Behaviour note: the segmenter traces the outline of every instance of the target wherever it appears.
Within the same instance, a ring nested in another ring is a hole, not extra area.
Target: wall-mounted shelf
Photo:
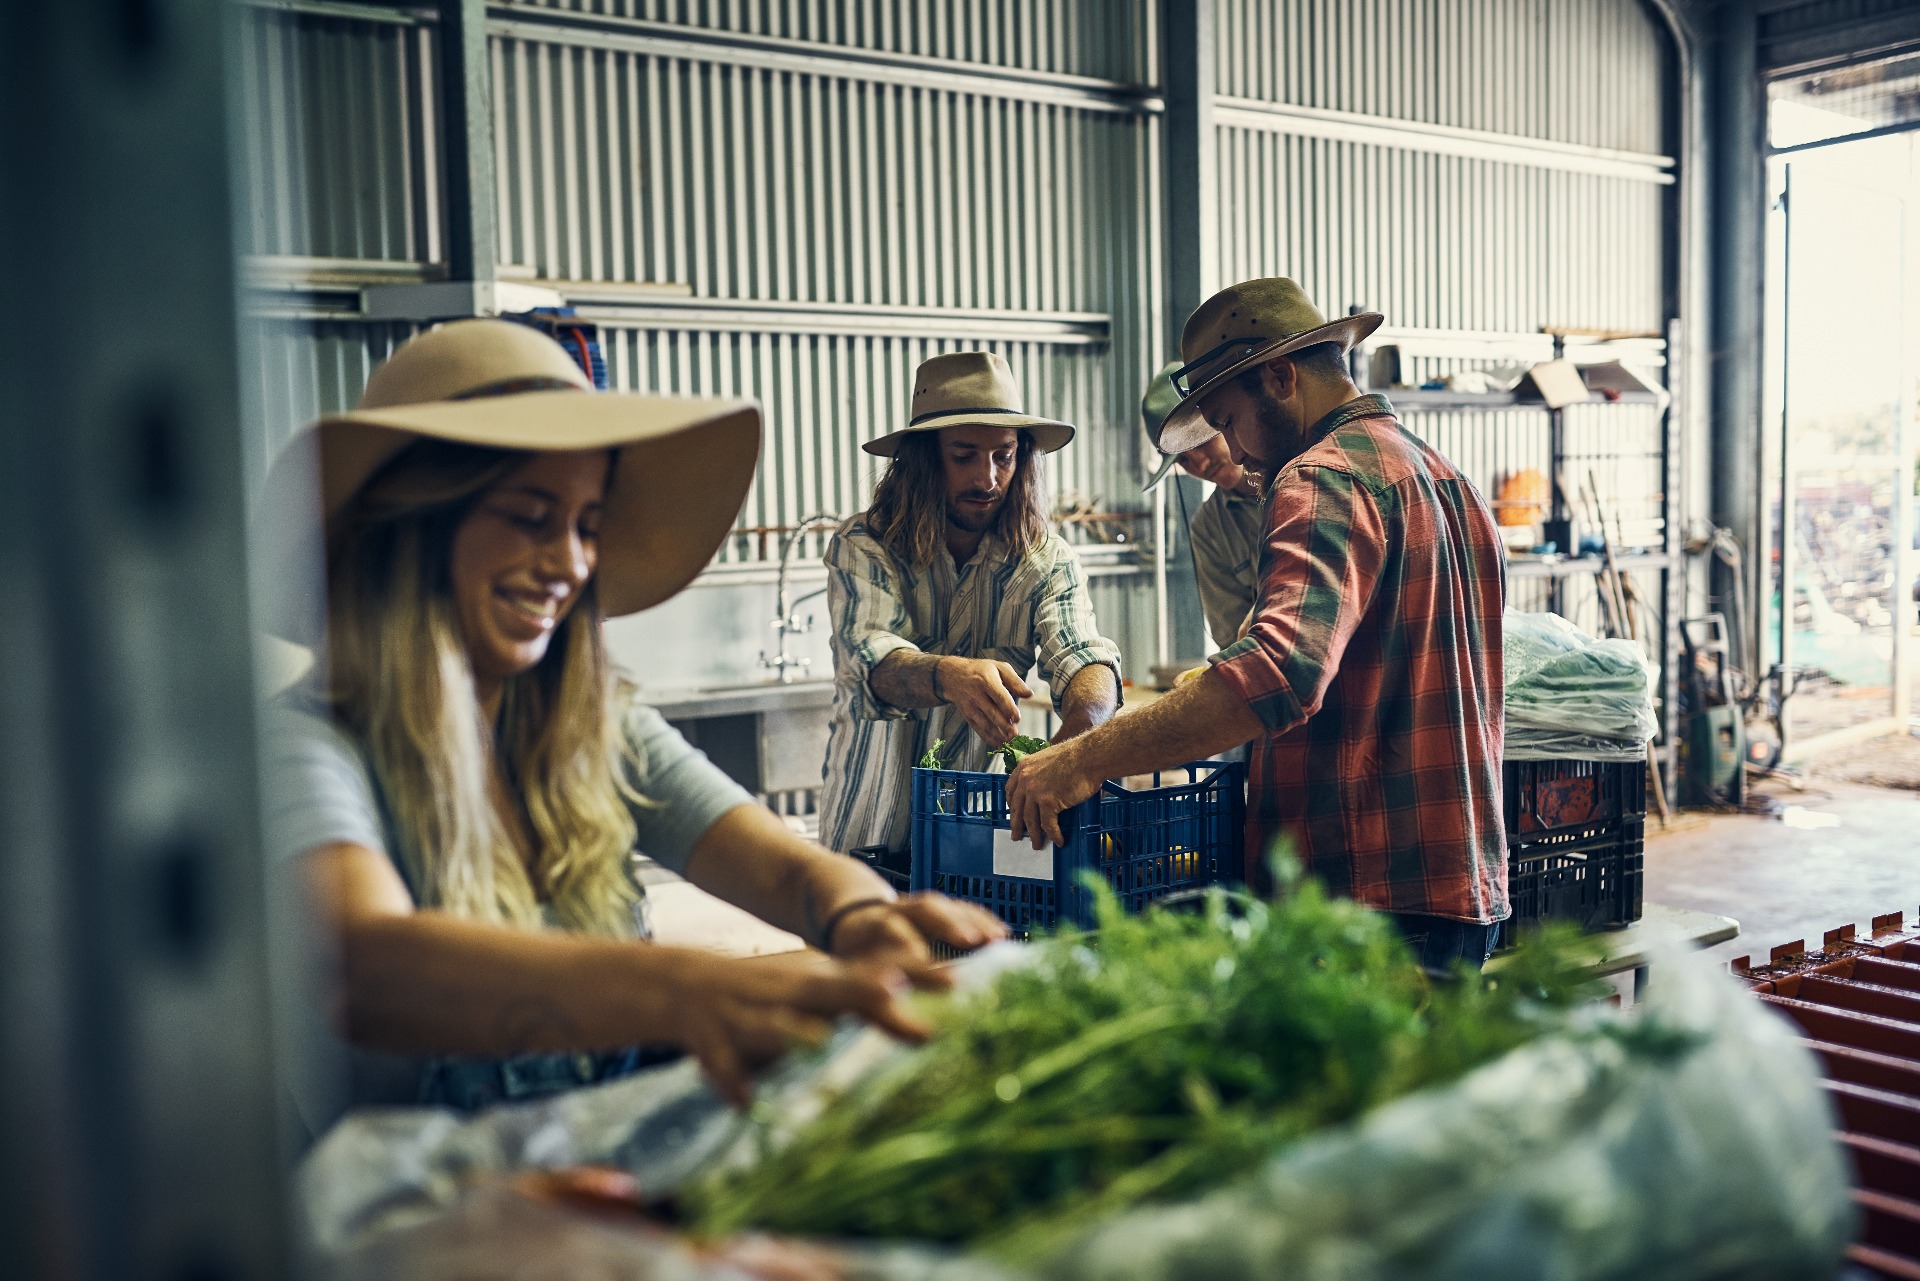
[[[1674,501],[1678,485],[1679,425],[1670,392],[1634,375],[1626,381],[1609,372],[1596,384],[1590,373],[1628,355],[1614,340],[1643,341],[1648,335],[1587,335],[1551,330],[1545,333],[1554,362],[1567,359],[1570,340],[1581,342],[1582,357],[1604,356],[1608,359],[1585,363],[1580,376],[1590,393],[1557,409],[1542,399],[1533,367],[1518,391],[1482,392],[1363,386],[1363,390],[1377,391],[1402,413],[1488,414],[1530,411],[1539,414],[1547,431],[1546,470],[1549,489],[1542,523],[1544,537],[1561,547],[1578,547],[1584,540],[1585,506],[1566,490],[1584,477],[1568,475],[1568,408],[1628,405],[1653,408],[1659,416],[1661,549],[1615,552],[1614,565],[1621,574],[1659,575],[1658,592],[1650,593],[1643,625],[1659,630],[1646,638],[1660,662],[1659,712],[1662,728],[1660,756],[1662,775],[1671,785],[1676,759],[1680,619],[1685,558],[1681,550]],[[1565,615],[1570,593],[1578,588],[1577,580],[1602,574],[1608,565],[1604,556],[1588,554],[1507,561],[1508,582],[1531,581],[1549,610]],[[1369,370],[1369,362],[1356,350],[1350,362],[1358,383]],[[1670,359],[1677,339],[1670,332],[1661,349]],[[1617,516],[1613,530],[1599,529],[1590,532],[1618,535]]]
[[[1557,579],[1598,573],[1604,570],[1606,562],[1603,556],[1584,555],[1549,559],[1508,559],[1507,573],[1508,579]],[[1671,558],[1663,552],[1636,552],[1616,555],[1614,564],[1622,574],[1643,571],[1665,570],[1672,566]]]
[[[1472,411],[1489,412],[1520,409],[1550,411],[1550,406],[1536,397],[1522,397],[1512,392],[1475,393],[1448,390],[1380,389],[1379,394],[1384,395],[1396,408],[1423,411]],[[1663,398],[1653,393],[1623,393],[1611,399],[1595,392],[1585,404],[1598,405],[1659,405]]]

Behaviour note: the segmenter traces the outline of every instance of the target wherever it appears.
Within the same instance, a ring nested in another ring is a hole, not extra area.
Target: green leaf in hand
[[[1014,736],[994,752],[999,755],[1010,772],[1021,759],[1044,749],[1049,746],[1046,740],[1028,736]]]

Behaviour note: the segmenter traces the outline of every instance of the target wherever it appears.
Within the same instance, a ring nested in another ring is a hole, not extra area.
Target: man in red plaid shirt
[[[1445,458],[1401,427],[1385,397],[1361,394],[1347,376],[1344,355],[1382,321],[1372,312],[1328,323],[1290,279],[1248,281],[1217,294],[1192,315],[1183,335],[1182,401],[1162,426],[1161,451],[1183,453],[1218,431],[1238,462],[1264,477],[1267,499],[1255,613],[1251,633],[1213,657],[1210,667],[1155,704],[1019,763],[1007,786],[1014,837],[1060,839],[1058,813],[1093,794],[1103,780],[1183,763],[1252,740],[1246,856],[1249,883],[1262,884],[1268,850],[1279,840],[1331,889],[1389,913],[1429,969],[1483,963],[1509,910],[1501,802],[1503,553],[1495,522],[1482,496]]]

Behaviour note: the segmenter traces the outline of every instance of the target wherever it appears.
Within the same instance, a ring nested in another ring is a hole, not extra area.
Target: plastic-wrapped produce
[[[1550,1277],[1571,1281],[1830,1276],[1852,1228],[1845,1175],[1812,1059],[1788,1025],[1696,955],[1661,957],[1649,1001],[1629,1011],[1595,1010],[1596,1019],[1621,1023],[1623,1035],[1548,1035],[1447,1084],[1406,1096],[1353,1121],[1280,1148],[1262,1167],[1191,1200],[1126,1209],[1029,1269],[908,1242],[846,1246],[842,1259],[853,1281],[1473,1281]],[[614,1235],[553,1223],[540,1242],[543,1263],[579,1262],[577,1270],[525,1271],[524,1249],[475,1254],[471,1235],[498,1215],[502,1169],[592,1161],[626,1166],[649,1192],[669,1191],[698,1164],[741,1157],[739,1124],[684,1065],[555,1101],[498,1109],[467,1120],[425,1111],[350,1118],[312,1154],[301,1183],[321,1273],[353,1281],[443,1274],[423,1265],[459,1249],[466,1279],[559,1275],[704,1281],[740,1278],[742,1260],[689,1253],[658,1235]],[[797,1125],[841,1090],[906,1053],[858,1032],[779,1074],[755,1108]],[[748,1267],[756,1275],[798,1275]]]
[[[1516,761],[1565,758],[1639,760],[1658,728],[1652,694],[1656,671],[1637,642],[1592,638],[1559,615],[1509,612],[1505,616],[1505,757]]]
[[[1047,1271],[1051,1281],[1178,1281],[1261,1277],[1316,1281],[1469,1281],[1550,1277],[1573,1281],[1830,1276],[1851,1230],[1846,1173],[1835,1147],[1816,1132],[1828,1119],[1815,1065],[1788,1025],[1696,955],[1661,957],[1648,1003],[1623,1017],[1645,1020],[1650,1034],[1674,1037],[1671,1055],[1635,1055],[1613,1040],[1551,1037],[1514,1051],[1454,1084],[1392,1102],[1352,1126],[1293,1146],[1257,1176],[1185,1205],[1139,1211],[1099,1229]]]

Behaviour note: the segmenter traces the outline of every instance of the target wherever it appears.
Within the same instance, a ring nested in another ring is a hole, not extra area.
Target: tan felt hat
[[[1031,432],[1037,452],[1048,453],[1064,447],[1073,437],[1075,428],[1066,423],[1027,414],[1009,365],[1002,356],[989,352],[960,352],[930,358],[918,367],[910,408],[911,416],[908,426],[867,442],[862,448],[870,454],[892,458],[903,438],[913,433],[960,426],[979,425],[1016,428]]]
[[[1213,295],[1192,314],[1183,331],[1181,346],[1185,363],[1170,379],[1182,398],[1164,419],[1156,445],[1164,454],[1177,455],[1195,448],[1217,432],[1199,415],[1199,403],[1222,383],[1251,367],[1304,348],[1337,341],[1344,352],[1376,330],[1384,319],[1379,313],[1365,312],[1329,322],[1294,281],[1284,278],[1264,278],[1235,284]]]
[[[416,440],[428,438],[510,450],[553,452],[603,448],[617,450],[603,509],[596,586],[601,609],[609,617],[638,612],[677,594],[707,565],[737,519],[757,465],[761,433],[760,408],[751,400],[598,392],[576,362],[552,339],[527,326],[492,318],[445,323],[408,341],[373,372],[355,410],[321,418],[302,430],[274,461],[259,508],[278,523],[261,531],[269,567],[296,573],[301,556],[313,556],[320,531],[378,471]],[[315,641],[321,622],[295,600],[267,602],[269,629],[300,644]],[[320,521],[298,519],[311,508],[317,482]]]

